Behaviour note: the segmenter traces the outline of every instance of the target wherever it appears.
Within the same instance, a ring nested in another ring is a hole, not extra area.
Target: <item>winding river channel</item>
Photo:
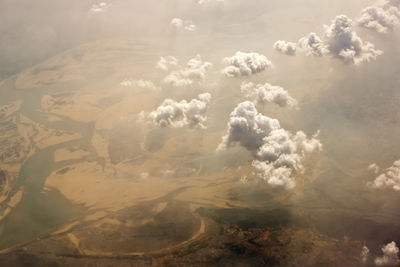
[[[17,205],[0,223],[0,248],[6,248],[13,245],[30,240],[82,215],[85,210],[85,207],[73,204],[67,200],[57,191],[53,190],[43,193],[43,188],[46,178],[53,172],[60,169],[83,160],[97,160],[97,154],[90,141],[94,130],[94,124],[78,122],[62,116],[58,116],[61,120],[53,122],[48,121],[47,114],[40,111],[41,98],[45,94],[57,92],[62,92],[68,89],[73,85],[66,84],[62,86],[23,90],[15,90],[14,85],[14,79],[9,79],[0,87],[0,104],[3,105],[16,100],[23,100],[19,113],[40,124],[47,128],[64,131],[79,133],[81,138],[63,143],[50,146],[43,149],[36,149],[33,155],[25,161],[24,161],[14,188],[9,197],[11,197],[17,192],[22,189],[24,193],[21,201]],[[71,148],[78,147],[86,150],[91,153],[83,159],[75,160],[70,160],[54,163],[54,152],[61,148]],[[33,145],[35,135],[30,138]]]

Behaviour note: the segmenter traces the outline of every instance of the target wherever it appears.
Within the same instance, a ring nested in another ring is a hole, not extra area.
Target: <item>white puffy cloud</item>
[[[344,15],[339,15],[333,20],[331,25],[326,28],[324,39],[325,44],[328,51],[331,56],[342,60],[347,63],[352,63],[357,64],[374,60],[380,55],[382,54],[382,51],[376,49],[372,43],[367,42],[363,42],[359,36],[352,30],[352,22],[349,18]]]
[[[263,84],[255,84],[251,82],[243,82],[241,86],[241,90],[243,94],[245,94],[246,98],[250,99],[254,101],[259,104],[262,104],[272,102],[282,107],[295,108],[297,107],[297,100],[290,96],[290,94],[283,88],[279,86],[275,86],[268,83]]]
[[[308,35],[309,36],[303,37],[298,41],[298,47],[308,56],[322,56],[327,53],[325,46],[323,42],[319,36],[316,33],[312,32]]]
[[[206,112],[210,101],[211,101],[211,96],[209,93],[199,94],[197,99],[192,99],[189,103],[185,100],[178,102],[174,100],[170,99],[165,99],[161,105],[155,110],[146,115],[143,111],[140,115],[140,120],[144,120],[154,125],[161,127],[166,127],[179,128],[187,126],[191,127],[195,127],[206,128],[204,124],[207,120]]]
[[[159,90],[160,88],[155,85],[152,81],[144,80],[141,79],[137,80],[126,79],[119,83],[123,87],[133,87],[152,90]]]
[[[293,188],[296,184],[292,175],[293,171],[302,172],[304,168],[302,162],[306,154],[321,150],[323,147],[315,134],[310,140],[301,130],[294,135],[280,127],[279,121],[260,114],[253,103],[248,100],[239,104],[230,115],[227,133],[223,136],[222,141],[219,145],[217,150],[225,150],[233,144],[237,143],[251,151],[255,159],[252,163],[256,177],[265,181],[273,187],[283,187],[287,189]]]
[[[204,4],[214,2],[224,2],[224,0],[195,0],[196,3],[201,5]]]
[[[173,18],[170,23],[170,26],[178,30],[183,30],[181,29],[188,31],[195,31],[196,29],[196,25],[194,25],[192,21],[188,20],[184,20],[180,18]]]
[[[374,172],[376,174],[378,174],[380,170],[380,167],[375,163],[373,163],[368,166],[368,170]]]
[[[281,53],[288,55],[295,55],[296,53],[297,46],[296,43],[283,41],[284,40],[280,40],[276,42],[275,42],[273,46],[274,49]]]
[[[360,254],[361,261],[364,265],[368,260],[369,255],[370,249],[369,251],[368,247],[364,246],[363,247]]]
[[[176,68],[179,66],[179,62],[178,61],[175,57],[171,56],[166,56],[168,57],[161,57],[157,63],[156,64],[156,68],[164,71],[168,71],[172,68]]]
[[[163,79],[163,83],[171,86],[178,87],[189,86],[196,82],[203,80],[208,71],[212,67],[212,63],[203,61],[199,54],[197,56],[189,60],[185,67],[181,67],[177,69],[172,71]]]
[[[399,254],[399,249],[394,241],[390,242],[392,243],[389,243],[382,248],[383,256],[381,257],[377,257],[375,260],[376,267],[377,266],[394,266],[398,264],[399,263],[398,252]]]
[[[101,13],[105,12],[110,8],[111,8],[112,5],[105,2],[101,2],[97,4],[93,4],[90,9],[90,12],[93,13]]]
[[[359,26],[373,30],[380,33],[387,33],[400,23],[400,1],[397,0],[393,1],[385,1],[382,3],[372,6],[366,8],[362,10],[360,16],[357,20]]]
[[[254,173],[258,178],[263,180],[273,187],[282,187],[286,189],[290,189],[294,188],[296,184],[295,180],[292,176],[292,169],[284,166],[282,167],[276,167],[272,164],[268,162],[259,161],[255,159],[252,164],[254,169]]]
[[[223,59],[223,63],[227,66],[221,72],[228,77],[248,76],[254,74],[264,71],[268,68],[272,68],[273,66],[266,56],[253,52],[247,53],[239,51],[231,57],[227,57]]]
[[[360,64],[364,62],[368,62],[375,59],[384,52],[375,48],[374,44],[362,40],[352,28],[352,20],[344,15],[340,15],[333,18],[331,25],[327,26],[325,24],[325,31],[322,37],[320,37],[315,33],[311,33],[307,36],[300,39],[297,44],[297,49],[307,55],[318,56],[327,56],[339,59],[346,63]]]
[[[392,166],[386,169],[383,173],[376,177],[376,178],[373,182],[369,182],[367,185],[372,188],[386,188],[390,187],[397,191],[400,191],[400,160],[398,160],[394,162]]]

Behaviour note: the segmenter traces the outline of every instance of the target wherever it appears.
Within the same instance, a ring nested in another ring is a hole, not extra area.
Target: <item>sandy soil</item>
[[[91,162],[77,164],[69,167],[65,172],[54,172],[47,178],[45,186],[54,188],[60,191],[66,197],[70,200],[76,203],[83,204],[91,209],[96,209],[100,208],[112,211],[123,209],[121,208],[132,206],[141,201],[149,200],[158,198],[175,188],[180,187],[177,183],[154,177],[144,180],[116,178],[112,169],[108,169],[104,170],[98,163]]]
[[[34,138],[36,146],[40,149],[43,149],[50,146],[70,141],[78,139],[82,137],[81,134],[77,133],[67,132],[50,129],[41,127],[37,136]]]

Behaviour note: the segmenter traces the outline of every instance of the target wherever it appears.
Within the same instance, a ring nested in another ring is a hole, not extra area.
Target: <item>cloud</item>
[[[155,85],[152,81],[142,80],[143,79],[135,80],[126,79],[119,83],[123,87],[130,87],[146,89],[153,90],[159,90],[160,88]]]
[[[139,177],[141,178],[139,179],[146,180],[149,178],[149,173],[147,172],[143,172],[141,173],[140,173]]]
[[[170,99],[164,100],[162,104],[155,110],[146,115],[143,111],[140,115],[140,120],[144,120],[154,125],[161,127],[166,127],[179,128],[187,126],[191,127],[195,127],[206,128],[204,124],[207,120],[206,112],[210,101],[211,101],[211,96],[209,93],[199,94],[197,99],[192,99],[189,103],[185,100],[178,102],[174,100]]]
[[[301,130],[294,135],[280,127],[279,121],[260,114],[253,103],[248,100],[239,104],[230,115],[227,133],[223,136],[222,140],[217,149],[218,151],[226,149],[236,143],[240,144],[252,153],[255,159],[252,163],[256,177],[265,181],[273,187],[283,187],[287,189],[293,188],[296,184],[292,175],[293,171],[302,172],[304,168],[302,162],[306,154],[321,150],[323,147],[315,134],[310,140]]]
[[[332,22],[330,26],[326,27],[325,36],[325,44],[329,54],[333,57],[338,58],[342,60],[347,63],[352,63],[357,64],[374,60],[380,55],[382,54],[382,51],[375,49],[373,44],[368,42],[363,42],[359,36],[352,30],[352,22],[349,18],[344,15],[338,15]]]
[[[321,39],[316,33],[311,33],[307,36],[300,39],[297,44],[297,49],[308,56],[326,56],[339,59],[346,63],[359,64],[373,60],[383,53],[381,50],[375,48],[375,47],[372,43],[363,41],[352,28],[352,20],[344,15],[340,15],[333,18],[331,25],[327,26],[325,24],[325,31]]]
[[[157,63],[156,64],[156,68],[164,71],[168,71],[172,68],[176,68],[179,66],[179,62],[178,61],[175,57],[171,56],[166,56],[168,57],[161,57]]]
[[[323,42],[319,36],[316,33],[312,32],[308,35],[309,36],[303,37],[298,41],[298,45],[301,50],[308,56],[322,56],[327,53],[325,46]]]
[[[382,248],[383,256],[381,257],[377,257],[375,260],[376,267],[377,266],[394,266],[398,264],[399,263],[398,252],[399,254],[399,249],[394,241],[390,242],[392,243],[389,243]]]
[[[296,53],[297,46],[296,43],[288,42],[282,40],[278,40],[280,41],[275,42],[273,46],[274,49],[281,53],[288,55],[295,55]]]
[[[239,51],[231,57],[227,57],[223,59],[223,63],[227,66],[221,72],[228,77],[248,76],[254,74],[261,72],[269,68],[273,67],[272,63],[268,60],[266,56],[256,53],[252,52],[248,53],[243,52]]]
[[[175,87],[180,87],[192,85],[193,83],[198,82],[204,79],[207,72],[212,66],[212,63],[203,61],[202,60],[199,54],[197,56],[189,60],[186,67],[181,67],[176,70],[171,71],[163,80],[163,83]]]
[[[400,160],[398,160],[394,162],[392,166],[386,169],[383,173],[376,177],[376,178],[373,182],[369,182],[367,185],[372,188],[383,188],[392,187],[395,191],[400,191]]]
[[[361,261],[364,265],[368,260],[369,255],[370,249],[369,251],[368,247],[364,246],[363,247],[360,254]]]
[[[366,8],[361,11],[360,16],[357,20],[358,25],[365,28],[375,31],[379,33],[387,33],[400,23],[399,19],[400,19],[400,1],[385,1],[384,3],[375,6],[371,6]]]
[[[105,2],[101,2],[97,4],[93,4],[90,9],[90,12],[93,13],[102,13],[106,12],[109,8],[111,8],[112,5]]]
[[[188,20],[183,20],[180,18],[173,18],[170,23],[170,27],[171,26],[177,30],[195,31],[196,29],[196,25],[194,25],[192,21]]]
[[[204,4],[214,2],[224,2],[224,0],[195,0],[196,3],[201,5]]]
[[[241,86],[241,90],[245,97],[254,101],[259,104],[269,103],[272,102],[282,107],[295,108],[297,107],[297,100],[290,96],[288,92],[283,88],[279,86],[275,86],[268,83],[263,84],[254,84],[251,82],[243,82]]]
[[[380,167],[375,163],[373,163],[368,166],[368,170],[374,172],[376,174],[378,174],[380,170]]]

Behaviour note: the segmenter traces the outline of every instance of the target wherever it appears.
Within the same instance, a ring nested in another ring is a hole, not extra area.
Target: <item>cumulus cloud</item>
[[[203,61],[199,54],[197,56],[189,60],[185,67],[180,67],[177,69],[172,71],[163,79],[163,83],[171,86],[178,87],[189,86],[196,82],[200,81],[204,79],[208,71],[212,67],[212,63]]]
[[[120,86],[125,87],[129,87],[146,89],[153,90],[159,90],[159,89],[152,81],[142,80],[143,79],[136,80],[126,79],[121,82],[120,81]]]
[[[369,251],[368,247],[364,246],[363,247],[360,254],[360,258],[362,263],[365,264],[368,260],[370,249]]]
[[[325,24],[325,31],[322,37],[320,37],[315,33],[311,33],[307,36],[300,39],[297,44],[297,49],[307,55],[318,56],[326,56],[339,59],[346,63],[359,64],[373,60],[383,53],[381,50],[375,48],[374,44],[362,40],[352,28],[352,20],[344,15],[340,15],[333,18],[331,25],[327,26]]]
[[[179,128],[187,126],[190,127],[195,127],[206,128],[205,123],[207,120],[206,112],[208,108],[209,103],[211,100],[211,96],[208,92],[203,94],[199,94],[197,98],[193,99],[189,102],[185,100],[178,102],[174,100],[170,99],[164,100],[162,104],[155,110],[146,115],[143,111],[140,115],[140,120],[144,120],[154,125],[161,127],[166,127]]]
[[[214,2],[224,2],[224,0],[195,0],[196,3],[201,5],[204,4]]]
[[[298,41],[298,45],[301,50],[308,56],[322,56],[327,53],[327,51],[323,42],[319,36],[316,33],[312,32],[307,36],[303,37]]]
[[[304,168],[302,162],[306,154],[321,150],[323,147],[315,134],[310,140],[302,131],[292,134],[281,127],[279,121],[260,114],[253,103],[248,100],[239,104],[230,115],[227,133],[223,136],[222,141],[219,145],[217,150],[224,150],[236,143],[251,151],[255,159],[252,163],[256,177],[265,181],[273,187],[283,187],[287,189],[293,188],[296,184],[292,175],[293,171],[302,172]]]
[[[378,174],[380,170],[380,167],[375,163],[373,163],[368,166],[368,170],[374,172],[376,174]]]
[[[101,13],[105,12],[110,8],[111,8],[112,5],[105,2],[101,2],[97,4],[93,4],[90,9],[90,12],[93,13]]]
[[[332,22],[330,26],[326,27],[325,36],[325,41],[327,49],[330,55],[334,57],[338,58],[344,61],[344,62],[358,64],[364,62],[368,62],[376,59],[376,57],[382,54],[382,51],[376,49],[372,43],[367,42],[363,42],[359,36],[352,30],[352,22],[349,18],[344,15],[338,15]]]
[[[383,3],[373,6],[368,7],[362,10],[358,19],[357,20],[359,26],[369,29],[373,30],[380,33],[387,33],[400,23],[399,18],[400,20],[400,1],[396,0],[394,1],[384,1]]]
[[[400,160],[398,160],[394,162],[392,166],[386,169],[383,173],[376,177],[376,178],[373,182],[369,182],[367,185],[372,188],[392,188],[397,191],[400,191]]]
[[[382,248],[383,256],[381,257],[377,257],[375,260],[376,267],[377,266],[394,266],[398,264],[399,263],[398,252],[399,254],[399,249],[394,241],[390,242],[392,243],[389,243]]]
[[[296,43],[283,41],[284,40],[280,40],[276,42],[275,42],[273,46],[274,49],[281,53],[288,55],[295,55],[296,53],[297,46]]]
[[[228,77],[248,76],[254,74],[261,72],[269,68],[272,68],[273,66],[266,56],[253,52],[247,53],[239,51],[231,57],[227,57],[223,59],[223,63],[227,66],[221,72]]]
[[[170,23],[170,26],[178,30],[195,31],[196,30],[196,26],[192,21],[188,20],[184,20],[180,18],[173,18]]]
[[[179,66],[179,62],[178,61],[175,57],[171,56],[166,56],[168,57],[161,57],[157,63],[156,64],[156,68],[164,71],[168,71],[172,68],[176,68]]]
[[[251,82],[243,82],[241,86],[241,90],[245,97],[254,101],[259,104],[269,103],[271,102],[276,104],[282,107],[295,108],[297,107],[297,100],[290,96],[290,94],[283,88],[279,86],[275,86],[268,83],[263,84],[255,84]]]

